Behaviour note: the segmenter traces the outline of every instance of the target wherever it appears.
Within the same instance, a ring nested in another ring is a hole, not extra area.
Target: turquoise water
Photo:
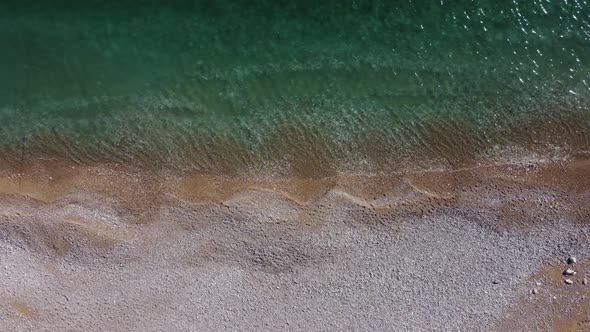
[[[586,1],[398,1],[277,1],[85,1],[74,5],[62,0],[43,4],[18,1],[0,3],[0,149],[6,160],[34,160],[40,156],[68,159],[82,164],[108,161],[226,173],[283,169],[307,176],[328,175],[340,170],[386,170],[434,165],[457,166],[471,163],[480,156],[509,147],[530,150],[559,146],[574,150],[588,150],[590,143],[590,4]]]

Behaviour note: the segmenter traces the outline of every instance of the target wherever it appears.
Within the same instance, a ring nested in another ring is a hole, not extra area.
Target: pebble
[[[531,290],[531,293],[534,294],[538,294],[538,289],[535,288]]]
[[[563,272],[565,276],[566,275],[570,275],[572,276],[576,274],[576,272],[572,269],[568,269]]]
[[[576,257],[572,256],[570,256],[569,258],[568,256],[567,263],[569,264],[573,264],[577,262],[577,261]]]
[[[569,285],[573,284],[573,281],[570,279],[565,279],[564,282]]]
[[[588,279],[586,278],[584,278],[582,282],[583,285],[588,285]]]

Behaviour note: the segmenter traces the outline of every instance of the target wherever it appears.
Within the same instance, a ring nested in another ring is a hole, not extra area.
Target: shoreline
[[[561,186],[563,190],[579,192],[587,189],[590,184],[585,178],[590,175],[590,155],[581,153],[574,157],[540,158],[536,157],[505,161],[491,162],[468,167],[423,169],[368,174],[344,173],[326,177],[277,176],[223,175],[199,172],[182,173],[144,168],[121,164],[106,164],[94,166],[79,165],[74,163],[52,160],[39,161],[22,166],[17,170],[13,168],[0,168],[0,195],[23,195],[46,202],[67,196],[81,190],[115,196],[126,191],[151,193],[149,189],[157,189],[162,193],[197,200],[219,203],[242,190],[259,190],[273,192],[300,205],[304,205],[319,200],[331,190],[340,190],[344,188],[345,193],[360,200],[388,201],[377,196],[395,194],[401,187],[406,186],[415,192],[436,198],[452,196],[462,189],[472,187],[479,181],[505,180],[543,188],[553,188]],[[412,185],[412,181],[427,183],[425,188]]]

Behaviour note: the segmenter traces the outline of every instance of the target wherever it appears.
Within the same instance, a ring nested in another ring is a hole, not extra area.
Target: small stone
[[[570,279],[566,279],[565,278],[564,283],[569,285],[573,284],[573,281]]]
[[[568,269],[564,271],[563,274],[565,275],[569,275],[571,276],[576,275],[576,272],[572,269]]]
[[[573,264],[577,262],[577,261],[576,257],[572,256],[570,256],[569,258],[568,256],[567,263],[569,264]]]
[[[588,285],[588,279],[586,278],[584,278],[582,282],[583,285]]]
[[[535,288],[531,290],[531,292],[533,295],[538,294],[538,289]]]
[[[496,279],[491,282],[494,284],[499,284],[500,282],[500,281]]]

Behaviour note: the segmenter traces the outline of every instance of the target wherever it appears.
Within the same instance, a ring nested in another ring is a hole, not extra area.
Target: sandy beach
[[[0,329],[19,331],[164,331],[275,330],[426,331],[590,331],[590,223],[590,163],[585,156],[560,160],[542,160],[483,165],[453,170],[435,170],[375,176],[343,175],[320,179],[298,178],[257,179],[195,174],[179,176],[114,165],[92,166],[39,162],[22,168],[20,173],[6,169],[0,179],[0,298]],[[575,275],[563,276],[565,269],[575,270]]]

